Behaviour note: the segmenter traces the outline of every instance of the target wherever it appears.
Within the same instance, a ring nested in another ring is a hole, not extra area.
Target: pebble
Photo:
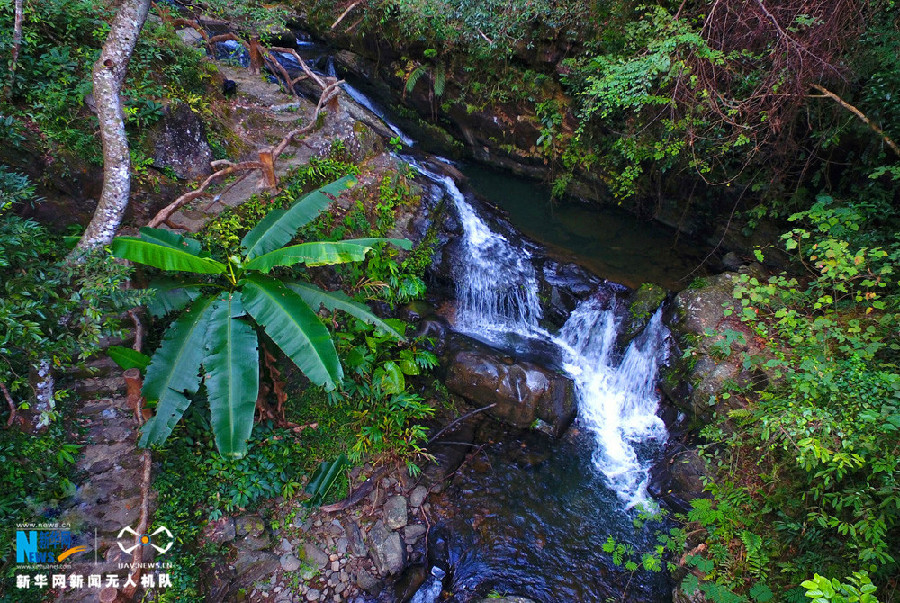
[[[335,554],[331,554],[328,559],[332,562],[336,561],[339,559],[339,555]]]
[[[306,594],[306,599],[311,602],[320,600],[320,590],[310,588]]]
[[[334,559],[331,564],[331,571],[334,572],[338,572],[340,569],[340,565],[338,561]]]

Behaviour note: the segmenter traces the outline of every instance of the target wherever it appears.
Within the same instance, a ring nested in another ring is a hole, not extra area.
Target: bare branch
[[[0,381],[0,390],[3,394],[7,402],[10,409],[10,415],[7,422],[7,427],[11,427],[14,423],[16,419],[17,413],[17,408],[13,399],[8,389],[4,383]]]
[[[334,30],[341,21],[356,7],[364,2],[366,0],[358,0],[352,3],[338,18],[332,25],[330,29]]]
[[[208,176],[198,189],[184,194],[167,206],[158,212],[154,218],[147,225],[156,228],[168,220],[173,213],[188,203],[207,194],[206,189],[217,179],[239,171],[258,169],[262,169],[262,165],[258,162],[243,162],[238,164],[232,164]]]
[[[818,84],[812,84],[811,87],[821,92],[823,96],[833,100],[856,116],[871,129],[880,136],[889,147],[900,157],[900,149],[895,141],[894,141],[875,123],[856,107],[842,99],[841,97],[822,86]]]

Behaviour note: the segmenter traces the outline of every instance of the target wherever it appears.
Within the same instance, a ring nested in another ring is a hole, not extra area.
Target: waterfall
[[[609,484],[630,507],[647,501],[646,491],[651,459],[641,457],[640,451],[651,442],[662,444],[667,436],[665,425],[656,414],[658,403],[656,388],[660,364],[668,360],[665,342],[668,332],[662,321],[662,308],[657,310],[642,333],[631,342],[620,361],[616,362],[615,347],[617,332],[615,305],[604,310],[595,299],[587,299],[576,308],[556,338],[564,354],[565,369],[575,382],[579,405],[579,423],[594,434],[596,445],[592,458],[594,466],[605,475]]]
[[[656,388],[660,364],[667,360],[666,340],[668,332],[662,321],[661,308],[657,310],[641,334],[635,337],[622,355],[615,350],[618,331],[615,299],[606,307],[597,295],[578,304],[558,334],[551,334],[539,325],[542,313],[538,295],[538,283],[530,251],[491,229],[467,200],[451,177],[434,173],[408,157],[403,158],[437,184],[452,200],[463,229],[456,287],[457,305],[454,329],[502,347],[507,333],[549,342],[559,349],[564,371],[575,381],[579,423],[594,435],[596,446],[592,456],[593,464],[606,478],[609,485],[629,507],[646,502],[652,447],[664,443],[667,436],[664,424],[656,414],[658,403]]]
[[[342,86],[343,90],[356,102],[367,109],[379,119],[393,133],[399,138],[406,147],[414,147],[415,141],[407,135],[395,124],[390,121],[386,116],[384,111],[377,107],[373,101],[360,91],[348,83],[345,82]],[[327,65],[327,75],[330,77],[338,77],[334,63],[333,57],[328,56]]]
[[[546,334],[538,325],[542,312],[538,296],[538,282],[529,251],[522,247],[513,245],[507,238],[493,231],[466,200],[464,195],[450,176],[434,174],[419,164],[414,164],[420,171],[437,183],[452,200],[463,227],[462,248],[464,255],[460,262],[462,272],[456,280],[456,295],[457,303],[455,325],[457,330],[498,344],[503,334],[511,332],[527,337]]]

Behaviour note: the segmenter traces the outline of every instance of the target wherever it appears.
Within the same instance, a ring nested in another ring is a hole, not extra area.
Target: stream
[[[667,526],[654,521],[635,528],[640,509],[655,506],[646,489],[651,467],[660,460],[668,434],[658,412],[659,396],[656,388],[660,366],[668,362],[669,338],[661,306],[624,347],[619,340],[627,314],[628,288],[650,280],[677,289],[699,259],[684,242],[679,248],[675,232],[621,212],[573,203],[551,203],[547,186],[475,165],[460,165],[469,182],[459,183],[440,167],[448,160],[410,151],[415,142],[389,117],[378,102],[348,83],[343,89],[409,149],[401,158],[431,182],[432,196],[446,202],[462,233],[453,244],[454,330],[521,359],[538,349],[551,367],[573,380],[578,407],[576,423],[558,440],[536,431],[505,428],[490,420],[481,423],[477,452],[464,463],[435,507],[439,520],[429,533],[430,576],[411,599],[416,603],[476,601],[491,594],[523,596],[544,603],[619,600],[653,602],[671,601],[671,588],[665,573],[631,572],[616,566],[602,547],[610,536],[639,552],[653,549],[656,531]],[[547,276],[547,258],[592,274],[578,285],[588,289],[559,328],[548,324],[539,281]],[[304,41],[297,49],[322,74],[341,77],[326,49]],[[282,54],[278,60],[290,70],[290,57]]]

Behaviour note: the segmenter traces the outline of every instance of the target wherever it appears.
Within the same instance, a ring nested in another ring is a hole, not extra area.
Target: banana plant
[[[118,237],[111,242],[114,256],[184,275],[154,285],[155,297],[148,306],[154,315],[161,316],[187,308],[172,322],[147,367],[142,393],[148,402],[156,401],[156,413],[143,427],[140,446],[158,445],[165,441],[190,404],[191,398],[199,390],[202,373],[210,404],[212,428],[218,450],[225,456],[240,458],[247,453],[247,442],[252,430],[259,385],[259,334],[263,331],[312,382],[333,391],[343,381],[343,372],[330,333],[317,315],[320,308],[344,311],[402,339],[402,335],[342,292],[326,291],[311,283],[284,281],[269,274],[275,267],[296,265],[319,266],[361,261],[375,245],[385,242],[407,250],[412,246],[407,239],[364,238],[330,242],[306,242],[288,246],[299,229],[317,217],[335,198],[357,182],[350,175],[314,191],[288,208],[270,211],[241,241],[242,255],[229,257],[225,263],[214,260],[197,241],[166,230],[142,227],[139,237]]]

